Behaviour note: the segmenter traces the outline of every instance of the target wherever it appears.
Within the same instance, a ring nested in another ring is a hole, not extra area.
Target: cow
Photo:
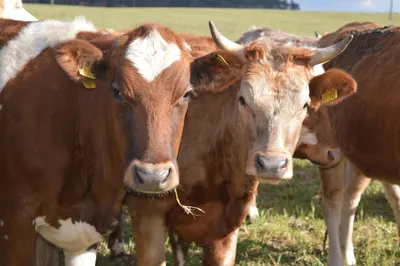
[[[176,160],[189,101],[194,93],[189,66],[195,61],[183,38],[168,28],[157,24],[144,24],[121,35],[105,34],[96,30],[93,24],[82,17],[69,22],[51,20],[34,22],[28,22],[0,19],[0,237],[0,265],[32,265],[35,260],[36,233],[57,247],[64,250],[66,265],[95,265],[96,252],[93,248],[114,225],[127,190],[149,197],[173,191],[179,183],[179,171]],[[234,73],[218,60],[210,60],[198,75],[207,75],[210,68],[226,72],[225,79],[208,79],[215,86],[225,86]],[[232,60],[240,61],[240,57],[229,55]]]
[[[21,0],[0,0],[0,18],[6,18],[15,20],[26,21],[37,21],[37,19],[27,11],[23,8],[23,4]]]
[[[193,98],[185,120],[185,126],[178,158],[181,176],[177,194],[149,200],[130,194],[125,199],[131,217],[136,249],[137,265],[165,265],[164,243],[168,231],[176,265],[183,265],[191,241],[203,247],[203,265],[232,265],[235,259],[238,230],[255,198],[258,182],[276,183],[292,177],[292,165],[291,158],[294,151],[302,123],[309,107],[320,102],[319,96],[323,95],[326,89],[325,83],[336,86],[342,93],[331,104],[355,90],[354,80],[342,70],[332,70],[325,73],[319,72],[321,63],[328,61],[345,49],[351,37],[326,49],[316,50],[292,46],[276,45],[269,46],[265,41],[256,41],[247,46],[237,44],[227,39],[210,22],[210,28],[213,38],[220,50],[199,58],[192,65],[192,81],[198,89],[197,96]],[[210,68],[205,76],[203,68],[214,58],[218,58],[231,69],[241,68],[229,86],[221,89],[206,81],[213,77],[218,80],[224,77],[215,69]],[[180,203],[197,207],[193,213],[184,212],[177,202],[178,196]],[[308,83],[315,78],[322,85],[309,92]],[[243,59],[241,64],[232,62],[233,54]],[[109,247],[121,240],[109,239]]]
[[[318,44],[321,48],[341,40],[350,33],[355,35],[354,39],[345,52],[325,65],[325,69],[340,68],[349,72],[358,84],[358,92],[334,106],[327,106],[316,109],[304,120],[303,129],[309,133],[308,141],[300,138],[296,154],[299,158],[305,158],[318,165],[321,182],[321,192],[323,199],[323,210],[329,236],[329,250],[328,265],[343,265],[342,248],[347,265],[355,265],[356,261],[352,240],[352,236],[355,214],[361,195],[368,185],[372,178],[383,182],[386,196],[394,212],[400,235],[400,196],[399,161],[399,120],[397,114],[400,104],[397,90],[400,83],[395,65],[400,58],[399,48],[400,34],[400,27],[382,27],[371,22],[354,22],[345,25],[335,32],[323,36]],[[341,154],[341,159],[333,161],[328,160],[332,153]]]
[[[253,41],[258,40],[266,40],[275,42],[277,44],[283,44],[292,43],[297,46],[315,46],[319,38],[318,37],[304,36],[297,35],[285,32],[281,30],[277,29],[272,29],[265,27],[260,27],[252,26],[250,29],[243,33],[241,35],[235,42],[239,44],[247,44]]]

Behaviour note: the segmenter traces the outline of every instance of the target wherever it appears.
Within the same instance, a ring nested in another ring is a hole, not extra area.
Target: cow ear
[[[357,88],[357,84],[355,80],[349,75],[345,72],[339,69],[330,69],[324,73],[313,78],[311,80],[309,84],[310,93],[311,105],[314,109],[318,109],[321,104],[334,105],[356,92]]]
[[[102,62],[103,55],[102,51],[88,42],[83,40],[71,40],[73,41],[66,42],[56,47],[55,46],[56,55],[56,59],[61,68],[68,74],[71,79],[76,81],[80,81],[84,84],[86,88],[95,88],[95,80],[100,76],[104,76],[98,71],[104,71],[104,67],[101,62]]]
[[[202,91],[218,93],[224,90],[239,79],[241,76],[243,65],[243,60],[239,56],[234,53],[226,51],[217,51],[196,59],[191,63],[191,83],[196,92]]]

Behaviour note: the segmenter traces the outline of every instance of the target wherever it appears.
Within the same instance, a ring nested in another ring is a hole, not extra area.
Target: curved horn
[[[344,51],[352,40],[354,35],[350,35],[341,41],[335,44],[325,48],[321,49],[311,56],[310,61],[309,59],[308,65],[313,66],[330,61]]]
[[[217,46],[221,49],[233,52],[237,52],[243,49],[245,47],[232,41],[228,39],[219,32],[215,25],[212,21],[209,21],[209,26],[212,37]]]

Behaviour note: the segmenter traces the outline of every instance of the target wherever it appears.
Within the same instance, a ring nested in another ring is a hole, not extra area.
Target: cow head
[[[251,147],[249,147],[246,169],[247,174],[258,177],[259,181],[278,182],[282,179],[290,179],[293,175],[292,158],[301,129],[302,124],[309,108],[317,107],[320,103],[317,99],[323,94],[322,87],[326,88],[325,84],[329,84],[333,88],[340,90],[342,79],[325,73],[321,65],[339,55],[347,46],[353,37],[350,36],[341,42],[326,48],[318,50],[282,45],[276,45],[270,44],[265,41],[255,41],[246,46],[236,44],[223,36],[216,28],[214,24],[210,22],[211,33],[216,43],[220,48],[234,53],[239,56],[245,61],[244,72],[240,89],[237,98],[242,120],[249,132]],[[342,96],[342,92],[337,90],[335,95]]]
[[[311,103],[308,114],[304,120],[296,150],[295,157],[309,160],[313,163],[320,166],[330,167],[337,164],[340,160],[341,154],[331,126],[329,115],[329,111],[334,112],[334,108],[344,99],[356,92],[357,88],[356,81],[350,76],[343,71],[338,69],[330,69],[323,75],[314,78],[309,85],[314,92],[311,98]],[[324,96],[332,91],[333,88],[337,91],[337,98],[327,102],[323,102]]]
[[[184,120],[189,100],[193,92],[190,82],[190,64],[193,59],[181,38],[170,30],[159,25],[145,24],[117,38],[110,49],[103,54],[97,48],[97,54],[82,47],[77,50],[63,48],[58,57],[58,63],[75,79],[80,80],[90,86],[90,76],[78,71],[84,67],[97,78],[109,81],[109,93],[122,110],[121,117],[128,121],[125,126],[130,133],[126,160],[125,183],[132,190],[144,193],[156,193],[169,191],[175,188],[179,182],[179,175],[176,159],[180,144]]]

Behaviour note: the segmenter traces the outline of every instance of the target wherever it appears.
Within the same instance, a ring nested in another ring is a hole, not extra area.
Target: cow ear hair
[[[56,57],[57,62],[64,71],[71,79],[76,81],[80,81],[84,84],[86,88],[95,88],[95,81],[98,77],[97,73],[99,73],[99,66],[101,65],[100,69],[104,69],[104,65],[101,64],[103,56],[102,51],[93,45],[86,41],[82,40],[72,40],[64,43],[55,47]]]
[[[342,70],[333,68],[327,71],[326,72],[311,79],[309,83],[311,106],[312,108],[317,109],[322,105],[333,105],[337,104],[357,91],[357,84],[355,80],[348,74]]]

